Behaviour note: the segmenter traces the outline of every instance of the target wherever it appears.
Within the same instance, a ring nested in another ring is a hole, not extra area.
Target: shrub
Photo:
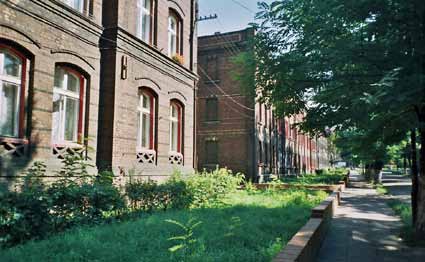
[[[27,170],[23,185],[18,192],[8,192],[0,193],[0,246],[10,246],[18,244],[30,239],[39,239],[44,238],[52,233],[63,231],[76,225],[98,223],[103,222],[104,214],[119,211],[125,208],[125,204],[124,199],[117,188],[110,184],[97,181],[91,183],[87,176],[80,172],[80,178],[84,177],[87,182],[79,183],[73,180],[69,172],[66,177],[61,179],[49,186],[44,185],[41,178],[45,173],[46,166],[40,162],[36,162]],[[83,167],[81,170],[84,169],[85,164],[77,164],[77,169]],[[69,166],[61,170],[72,170]]]
[[[42,238],[52,231],[52,217],[50,213],[50,200],[45,190],[45,186],[39,177],[45,173],[45,165],[40,162],[35,162],[33,166],[28,170],[22,186],[20,192],[5,192],[0,195],[0,246],[9,246],[21,243],[32,238]]]
[[[136,210],[141,210],[151,212],[156,209],[161,209],[166,210],[169,208],[173,208],[180,209],[189,207],[192,200],[192,195],[184,181],[175,179],[172,179],[163,184],[158,184],[153,181],[143,181],[131,182],[126,185],[126,194],[130,201],[132,208]]]
[[[185,182],[181,180],[178,180],[173,177],[163,185],[169,195],[169,197],[171,201],[167,207],[170,207],[174,209],[184,209],[190,207],[191,204],[193,200],[193,195],[192,193]]]
[[[186,180],[190,191],[192,192],[193,196],[192,207],[199,207],[212,206],[218,204],[224,198],[226,194],[236,190],[244,180],[242,174],[233,175],[231,171],[223,168],[224,169],[217,169],[212,172],[204,172],[190,176]]]
[[[96,180],[95,182],[100,184],[104,184],[111,185],[113,184],[113,180],[115,175],[114,174],[112,171],[102,171],[96,176]]]
[[[132,208],[136,210],[140,209],[146,211],[151,211],[155,206],[155,198],[157,187],[157,183],[153,181],[137,181],[126,184],[125,190],[128,197],[130,201]]]
[[[55,231],[62,231],[76,225],[98,223],[102,222],[105,212],[118,212],[125,208],[125,202],[118,189],[111,185],[95,183],[85,183],[81,185],[74,183],[67,183],[59,182],[54,184],[48,189],[48,193],[51,198],[51,209],[54,216]]]

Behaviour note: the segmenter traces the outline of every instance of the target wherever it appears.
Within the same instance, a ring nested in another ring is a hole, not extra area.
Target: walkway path
[[[387,206],[385,197],[376,194],[376,190],[367,187],[365,183],[361,181],[362,177],[354,171],[350,177],[352,188],[347,188],[342,195],[342,204],[337,210],[330,229],[317,258],[317,262],[404,262],[425,262],[425,250],[421,249],[412,249],[404,245],[398,235],[401,224],[398,217],[394,215],[393,211]]]

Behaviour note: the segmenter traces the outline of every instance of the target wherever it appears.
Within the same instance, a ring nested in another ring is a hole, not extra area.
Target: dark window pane
[[[207,164],[218,164],[218,142],[216,141],[206,141],[206,152],[207,158],[206,160]]]
[[[208,98],[206,101],[206,120],[209,121],[214,121],[218,120],[218,100],[215,98]]]

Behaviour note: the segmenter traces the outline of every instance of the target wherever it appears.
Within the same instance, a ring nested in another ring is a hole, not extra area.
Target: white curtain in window
[[[137,142],[139,149],[151,149],[151,129],[153,128],[151,125],[151,117],[153,113],[151,109],[152,97],[144,93],[139,96],[138,117],[138,135]]]
[[[55,73],[53,103],[52,126],[52,139],[54,143],[69,142],[78,142],[78,127],[79,115],[80,93],[80,89],[81,83],[80,76],[62,67],[56,67]]]
[[[179,129],[179,107],[173,104],[171,105],[170,114],[170,150],[174,152],[176,152],[178,151]]]
[[[152,0],[138,0],[138,30],[137,34],[139,38],[146,42],[150,42],[151,30],[151,18]]]
[[[177,53],[177,20],[174,16],[170,15],[168,21],[168,54],[170,57],[176,55]]]
[[[19,120],[20,98],[22,71],[22,60],[10,52],[4,49],[0,49],[0,135],[3,136],[17,137],[19,132]]]

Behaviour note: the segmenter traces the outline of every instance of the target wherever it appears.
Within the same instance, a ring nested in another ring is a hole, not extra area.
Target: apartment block
[[[35,161],[44,161],[50,170],[56,170],[66,154],[81,154],[99,170],[113,170],[116,175],[132,175],[161,180],[176,170],[187,172],[194,171],[194,97],[197,78],[195,70],[197,51],[196,23],[197,0],[170,1],[166,0],[1,0],[0,5],[0,176],[7,178],[19,174]]]
[[[29,1],[5,0],[0,2],[0,175],[5,176],[14,176],[36,159],[46,162],[52,169],[59,167],[63,155],[79,153],[83,154],[94,163],[96,157],[99,108],[100,58],[99,43],[103,29],[101,24],[102,10],[102,0],[84,1],[69,1],[35,0]]]
[[[196,62],[196,34],[195,21],[197,2],[192,0],[179,1],[157,0],[112,0],[103,2],[103,24],[104,30],[101,42],[102,47],[100,105],[98,154],[97,163],[100,168],[113,170],[117,173],[124,175],[132,174],[157,179],[170,175],[174,171],[191,172],[194,167],[194,96],[197,77],[193,70]]]
[[[323,138],[311,137],[299,131],[295,124],[301,120],[303,116],[295,116],[287,118],[276,116],[271,106],[259,102],[258,96],[246,94],[245,90],[251,87],[241,87],[239,82],[235,80],[234,75],[238,69],[233,58],[253,47],[249,44],[256,32],[250,28],[240,31],[221,33],[199,37],[198,42],[198,74],[200,78],[196,95],[197,121],[197,166],[199,170],[216,168],[217,166],[226,167],[235,172],[240,172],[255,181],[262,181],[271,175],[280,175],[306,173],[328,165],[324,163],[320,166],[318,160],[319,144],[321,152],[325,152]],[[318,139],[323,143],[317,144]],[[322,154],[321,160],[325,161]]]

